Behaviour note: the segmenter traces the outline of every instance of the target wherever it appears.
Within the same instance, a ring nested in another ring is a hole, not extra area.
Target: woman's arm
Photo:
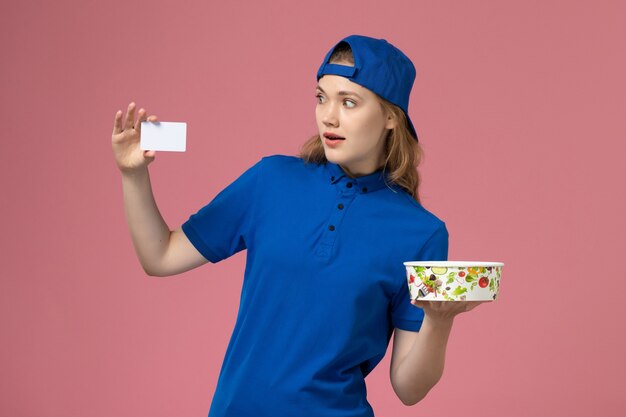
[[[181,229],[171,231],[160,214],[153,195],[148,168],[155,157],[154,151],[145,151],[140,148],[141,122],[146,121],[157,122],[157,117],[153,115],[146,118],[146,113],[143,108],[139,110],[137,121],[135,123],[135,103],[131,102],[128,107],[126,122],[122,124],[122,112],[118,111],[115,116],[112,137],[112,147],[116,163],[122,174],[122,184],[125,213],[135,251],[145,272],[152,276],[168,276],[189,270],[208,262],[191,243]]]
[[[391,367],[391,382],[394,390],[402,402],[406,405],[413,405],[422,400],[440,379],[443,373],[445,358],[445,353],[454,318],[459,313],[470,310],[484,302],[434,302],[412,301],[413,304],[424,309],[425,313],[424,320],[419,332],[411,332],[398,329],[395,330]]]
[[[453,321],[434,323],[426,316],[418,333],[414,332],[395,329],[392,359],[391,379],[392,387],[404,405],[413,405],[422,400],[430,390],[440,379],[443,373],[445,358],[445,352]]]

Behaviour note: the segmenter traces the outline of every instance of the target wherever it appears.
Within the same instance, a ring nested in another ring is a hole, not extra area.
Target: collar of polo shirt
[[[382,168],[371,174],[354,178],[349,177],[338,164],[336,164],[330,161],[326,161],[325,166],[328,179],[330,184],[336,184],[340,182],[346,184],[351,183],[353,187],[361,193],[368,193],[373,192],[387,186],[395,188],[393,183],[388,180],[388,175],[383,174]]]

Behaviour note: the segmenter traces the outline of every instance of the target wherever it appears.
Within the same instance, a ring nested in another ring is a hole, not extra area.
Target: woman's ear
[[[389,112],[387,116],[385,128],[388,129],[394,129],[397,125],[397,119],[396,115],[391,112]]]

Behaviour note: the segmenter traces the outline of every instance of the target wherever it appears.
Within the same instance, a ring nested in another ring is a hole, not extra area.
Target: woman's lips
[[[346,139],[335,134],[327,132],[326,131],[323,135],[325,138],[325,144],[330,147],[335,147],[342,141]]]
[[[323,137],[333,140],[343,140],[346,139],[337,135],[328,133],[324,133]]]
[[[326,145],[330,147],[334,147],[340,144],[344,139],[331,139],[326,137],[325,140]]]

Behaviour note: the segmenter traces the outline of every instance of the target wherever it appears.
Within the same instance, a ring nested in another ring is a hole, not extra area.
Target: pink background
[[[505,261],[500,299],[457,317],[448,346],[445,375],[425,400],[406,408],[393,393],[388,376],[391,351],[367,379],[369,400],[378,416],[619,416],[624,386],[624,274],[619,263],[626,252],[624,157],[626,94],[626,5],[619,1],[387,1],[247,1],[213,2],[199,1],[64,1],[48,2],[3,2],[0,8],[2,153],[2,264],[0,298],[0,416],[203,416],[207,414],[237,311],[246,253],[169,278],[147,277],[133,249],[124,214],[120,175],[114,162],[110,142],[114,113],[134,101],[164,121],[188,122],[187,153],[158,152],[150,171],[156,201],[169,227],[173,230],[264,154],[295,154],[304,140],[314,133],[315,73],[328,48],[353,32],[387,39],[411,57],[418,70],[409,110],[426,152],[421,193],[424,206],[446,221],[450,234],[450,260]]]

